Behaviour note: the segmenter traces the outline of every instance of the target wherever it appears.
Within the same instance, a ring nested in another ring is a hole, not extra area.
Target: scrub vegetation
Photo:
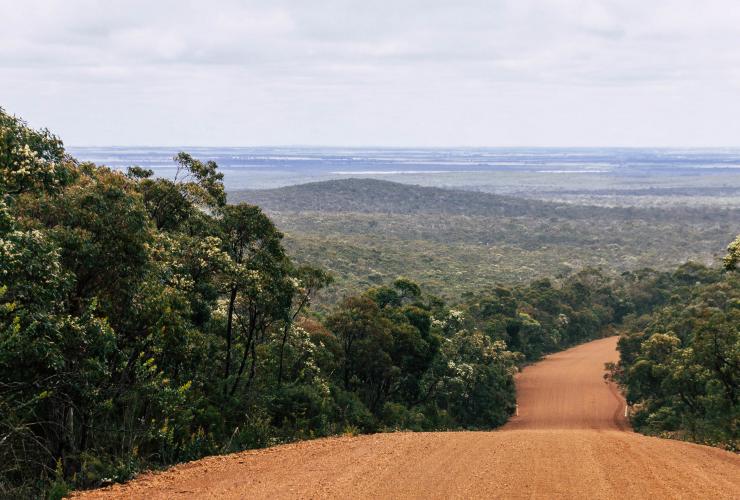
[[[230,200],[248,201],[262,207],[286,235],[285,247],[294,260],[320,266],[335,275],[335,284],[323,294],[322,301],[334,302],[343,296],[403,275],[423,283],[428,290],[450,301],[457,301],[463,293],[474,292],[497,283],[527,283],[534,279],[569,275],[587,267],[598,267],[620,273],[647,267],[668,271],[689,260],[712,266],[718,264],[729,235],[740,233],[740,210],[715,206],[658,208],[636,207],[607,208],[556,203],[483,193],[416,186],[369,179],[347,179],[256,191],[242,191],[229,194]]]

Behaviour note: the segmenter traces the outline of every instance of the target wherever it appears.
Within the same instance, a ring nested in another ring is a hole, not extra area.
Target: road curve
[[[148,500],[178,498],[476,498],[652,498],[740,498],[740,456],[715,448],[643,436],[629,431],[623,415],[624,402],[614,387],[603,380],[604,362],[617,360],[615,336],[586,344],[553,355],[525,369],[516,379],[520,414],[499,430],[491,432],[395,433],[321,439],[205,459],[177,466],[163,473],[143,475],[129,483],[78,494],[79,498],[139,498]]]

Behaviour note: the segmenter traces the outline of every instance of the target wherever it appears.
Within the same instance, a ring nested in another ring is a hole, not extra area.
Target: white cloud
[[[59,132],[71,144],[247,144],[590,145],[737,145],[740,141],[740,8],[735,0],[650,0],[488,0],[451,2],[427,0],[208,1],[0,0],[0,106]]]

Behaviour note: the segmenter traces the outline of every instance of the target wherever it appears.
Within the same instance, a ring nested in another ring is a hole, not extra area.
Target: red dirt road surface
[[[624,401],[613,386],[603,381],[604,363],[617,360],[616,337],[591,342],[551,356],[523,371],[517,379],[519,415],[498,431],[484,432],[395,433],[321,439],[205,459],[177,466],[165,472],[143,475],[129,483],[80,494],[78,498],[139,498],[148,500],[178,498],[234,499],[253,498],[576,498],[630,499],[635,498],[740,499],[740,456],[715,448],[643,436],[629,431],[624,416]]]

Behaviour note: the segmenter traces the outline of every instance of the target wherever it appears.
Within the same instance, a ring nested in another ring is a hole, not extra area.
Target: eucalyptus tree
[[[219,220],[224,251],[230,257],[230,263],[223,276],[226,300],[225,348],[223,368],[223,394],[234,395],[242,381],[248,363],[249,367],[246,385],[249,386],[254,377],[257,364],[256,345],[265,341],[267,333],[276,323],[290,321],[290,311],[297,288],[292,275],[293,269],[281,243],[282,235],[259,207],[243,203],[221,207]]]
[[[738,235],[736,239],[728,245],[727,254],[724,258],[724,265],[727,270],[736,270],[740,261],[740,235]]]

